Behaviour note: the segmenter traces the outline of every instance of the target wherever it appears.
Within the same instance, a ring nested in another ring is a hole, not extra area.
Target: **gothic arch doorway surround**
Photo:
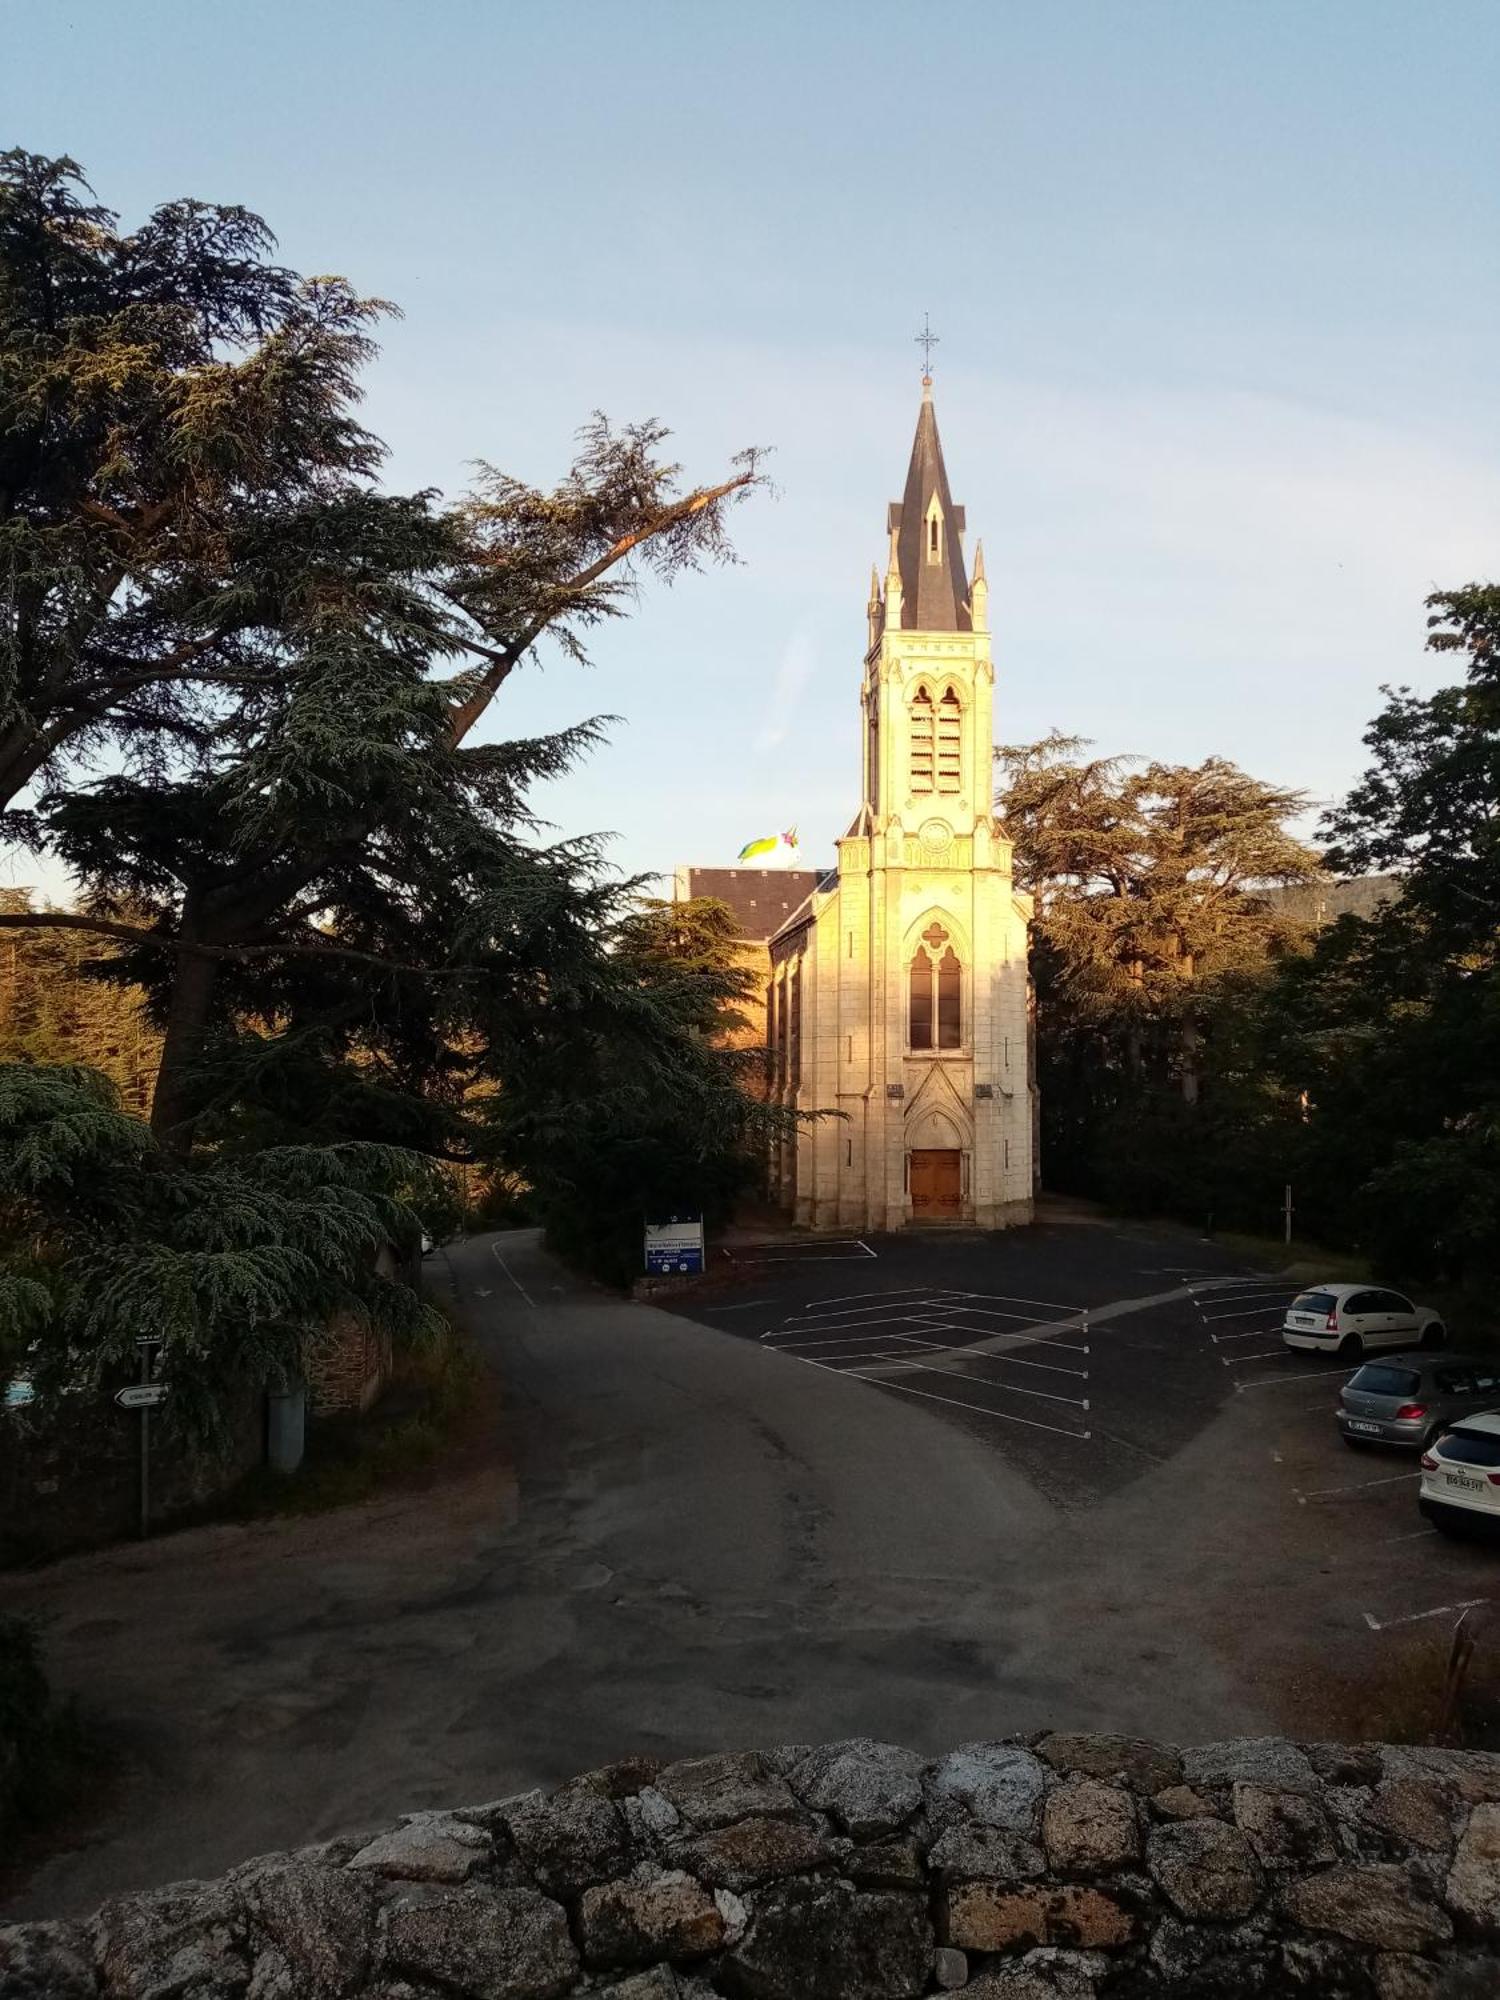
[[[910,1125],[908,1141],[908,1189],[911,1199],[913,1221],[961,1221],[963,1214],[963,1156],[960,1134],[952,1120],[943,1111],[928,1106]]]

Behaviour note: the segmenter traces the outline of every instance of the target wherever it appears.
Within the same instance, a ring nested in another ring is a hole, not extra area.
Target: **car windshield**
[[[1386,1365],[1367,1364],[1359,1369],[1346,1386],[1351,1390],[1379,1395],[1406,1396],[1416,1393],[1420,1385],[1420,1377],[1415,1371]]]
[[[1336,1308],[1337,1301],[1331,1293],[1319,1292],[1306,1292],[1296,1297],[1289,1310],[1320,1313],[1325,1314],[1332,1313]]]
[[[1438,1452],[1442,1459],[1483,1468],[1500,1468],[1500,1435],[1474,1430],[1456,1429],[1442,1437],[1438,1445]]]

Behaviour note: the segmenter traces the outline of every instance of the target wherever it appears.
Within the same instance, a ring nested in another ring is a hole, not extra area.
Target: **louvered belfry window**
[[[935,741],[934,708],[931,696],[925,688],[920,688],[912,701],[910,717],[911,763],[911,788],[913,795],[930,794],[934,789],[934,765]]]
[[[957,693],[949,686],[938,706],[936,716],[936,747],[937,791],[942,794],[957,795],[961,788],[962,712]]]

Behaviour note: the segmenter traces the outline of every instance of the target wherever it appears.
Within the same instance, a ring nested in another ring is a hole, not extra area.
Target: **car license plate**
[[[1483,1492],[1483,1482],[1479,1479],[1464,1477],[1450,1472],[1445,1474],[1448,1484],[1467,1491],[1476,1492]]]
[[[1378,1423],[1348,1419],[1346,1419],[1346,1429],[1363,1434],[1376,1435],[1381,1435],[1381,1427]]]

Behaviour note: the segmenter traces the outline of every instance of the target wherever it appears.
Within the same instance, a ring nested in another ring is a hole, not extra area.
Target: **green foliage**
[[[427,1163],[388,1148],[359,1143],[217,1156],[189,1167],[161,1153],[143,1122],[122,1112],[106,1079],[82,1068],[0,1065],[0,1238],[8,1248],[0,1279],[0,1317],[15,1365],[22,1347],[42,1398],[127,1379],[134,1372],[138,1336],[161,1340],[156,1373],[173,1388],[185,1417],[210,1427],[216,1390],[237,1379],[258,1383],[299,1375],[304,1349],[335,1312],[348,1312],[409,1342],[434,1324],[412,1291],[381,1278],[373,1267],[382,1244],[412,1245],[422,1225],[411,1199],[432,1180]]]
[[[372,484],[384,450],[352,417],[381,306],[334,278],[305,279],[269,261],[270,232],[246,210],[176,202],[130,233],[91,200],[76,163],[16,152],[0,157],[0,572],[0,804],[38,782],[45,789],[26,827],[58,845],[87,886],[90,913],[135,937],[117,973],[146,987],[164,1039],[152,1121],[163,1142],[185,1155],[226,1100],[204,1080],[247,1013],[282,1029],[285,986],[313,986],[337,947],[378,968],[443,976],[567,892],[578,862],[527,871],[525,785],[565,768],[596,735],[590,726],[533,743],[469,744],[502,683],[546,635],[576,659],[590,630],[625,610],[641,568],[663,577],[731,557],[726,510],[762,482],[751,452],[719,486],[683,491],[660,424],[588,423],[569,473],[549,491],[484,467],[474,494],[445,509],[434,494],[384,495]],[[108,741],[122,769],[86,788],[71,784],[82,756]]]
[[[1128,1206],[1267,1233],[1291,1183],[1299,1229],[1320,1242],[1357,1249],[1405,1283],[1456,1281],[1484,1288],[1500,1268],[1500,588],[1473,585],[1429,599],[1431,649],[1466,658],[1466,680],[1422,698],[1396,689],[1366,735],[1374,763],[1345,803],[1327,816],[1330,864],[1345,870],[1394,870],[1398,887],[1316,931],[1277,930],[1275,904],[1253,922],[1196,993],[1191,1054],[1196,1092],[1182,1093],[1183,1055],[1153,1062],[1150,1036],[1123,1059],[1108,1009],[1093,1003],[1103,981],[1081,940],[1086,922],[1054,923],[1056,881],[1041,869],[1040,982],[1044,1157],[1053,1180]],[[1064,802],[1106,853],[1118,844],[1112,779],[1074,776]],[[1043,800],[1044,835],[1031,851],[1053,857],[1064,810]],[[1076,878],[1063,878],[1062,897],[1076,898]]]
[[[1055,734],[1042,742],[997,752],[1003,785],[997,802],[1013,845],[1017,880],[1036,896],[1033,935],[1044,1168],[1053,1185],[1097,1194],[1129,1208],[1176,1207],[1178,1188],[1191,1189],[1196,1204],[1219,1178],[1213,1114],[1186,1115],[1202,1092],[1211,1023],[1225,1024],[1227,999],[1236,984],[1294,941],[1299,931],[1269,891],[1318,879],[1318,857],[1286,831],[1284,821],[1303,804],[1300,795],[1259,782],[1217,757],[1193,768],[1153,764],[1131,771],[1125,758],[1080,760],[1081,742]]]
[[[127,1108],[143,1113],[149,1109],[161,1039],[147,1017],[144,994],[138,988],[94,976],[102,961],[115,955],[96,938],[62,928],[0,932],[0,1062],[25,1061],[47,1064],[82,1063],[110,1077]],[[0,912],[22,914],[34,907],[28,890],[0,891]]]
[[[144,995],[148,1029],[162,1036],[150,1140],[78,1070],[10,1072],[0,1089],[0,1167],[13,1345],[43,1320],[52,1381],[116,1368],[142,1324],[165,1331],[169,1366],[200,1383],[223,1367],[285,1372],[308,1325],[332,1306],[395,1314],[367,1268],[373,1241],[439,1209],[416,1155],[548,1190],[549,1215],[638,1212],[659,1187],[735,1180],[746,1135],[745,1057],[715,1046],[743,976],[711,963],[715,937],[664,948],[604,874],[596,841],[540,845],[527,791],[598,744],[599,721],[536,740],[476,742],[477,726],[509,676],[548,638],[569,658],[630,605],[637,582],[731,559],[727,509],[762,483],[751,453],[718,486],[685,488],[660,426],[591,420],[561,481],[536,488],[486,466],[466,499],[379,492],[380,444],[353,419],[379,305],[337,279],[303,279],[273,263],[267,229],[244,210],[178,202],[129,233],[90,197],[75,163],[15,153],[0,160],[0,771],[0,804],[26,791],[25,830],[54,849],[80,879],[104,992]],[[92,1059],[82,1027],[8,1048],[13,1057]],[[0,922],[32,952],[56,915],[12,910]]]
[[[264,1466],[254,1469],[213,1512],[243,1519],[285,1514],[304,1515],[360,1503],[391,1481],[419,1473],[472,1429],[485,1408],[487,1372],[470,1342],[445,1322],[427,1343],[397,1354],[390,1391],[374,1409],[318,1423],[311,1429],[306,1459],[295,1475],[279,1474]]]
[[[0,1616],[0,1837],[18,1835],[37,1827],[69,1801],[79,1783],[85,1761],[84,1738],[72,1706],[55,1702],[50,1693],[34,1629],[20,1619]]]
[[[486,1111],[494,1152],[523,1174],[552,1244],[562,1253],[612,1283],[624,1284],[640,1272],[644,1220],[673,1212],[702,1212],[710,1227],[722,1220],[752,1180],[770,1140],[791,1118],[752,1094],[763,1073],[764,1050],[726,1042],[743,1021],[736,1008],[754,983],[742,963],[738,933],[725,907],[707,899],[678,905],[649,902],[624,910],[608,935],[588,1007],[552,1011],[546,1035],[508,1071]]]
[[[333,279],[303,279],[268,260],[273,241],[263,222],[240,207],[170,202],[131,233],[92,198],[76,162],[13,151],[0,156],[0,620],[0,806],[38,780],[54,780],[105,740],[145,769],[174,743],[205,744],[225,711],[276,686],[283,666],[282,628],[328,587],[332,524],[358,494],[367,513],[381,508],[366,486],[383,452],[350,415],[374,325],[386,308]]]

